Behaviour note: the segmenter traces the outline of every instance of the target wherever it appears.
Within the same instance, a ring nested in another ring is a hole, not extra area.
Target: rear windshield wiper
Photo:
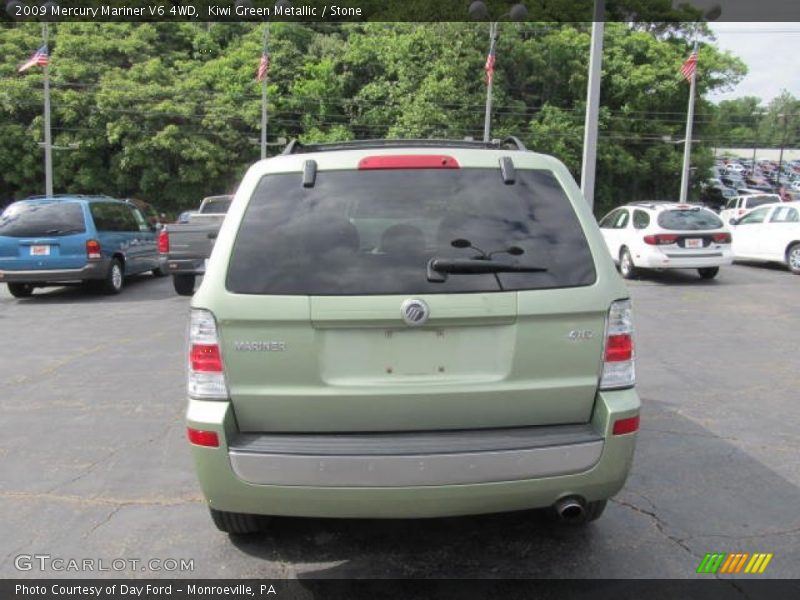
[[[429,259],[427,266],[427,279],[431,282],[445,282],[448,274],[486,274],[509,273],[530,273],[545,272],[549,269],[542,267],[503,263],[484,258],[464,259],[434,258]]]

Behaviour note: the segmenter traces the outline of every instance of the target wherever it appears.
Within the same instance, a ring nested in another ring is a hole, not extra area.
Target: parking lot
[[[636,316],[638,388],[643,401],[642,424],[632,476],[600,520],[581,530],[550,524],[537,512],[417,521],[278,519],[266,535],[234,540],[214,529],[197,487],[184,434],[184,329],[189,299],[175,295],[169,278],[135,277],[118,296],[101,296],[77,287],[40,290],[31,299],[16,300],[0,285],[0,395],[4,417],[0,422],[0,457],[4,466],[0,484],[2,577],[110,576],[275,577],[559,577],[690,578],[707,552],[767,552],[775,554],[763,577],[800,577],[800,419],[798,349],[800,278],[779,267],[736,265],[722,269],[717,280],[701,281],[694,272],[657,274],[629,283]],[[16,570],[14,558],[21,554],[46,554],[67,559],[193,559],[193,572],[141,572],[137,569],[89,574]]]

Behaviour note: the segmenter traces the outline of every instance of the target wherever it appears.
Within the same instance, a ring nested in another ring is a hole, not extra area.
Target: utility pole
[[[783,119],[783,128],[779,158],[779,164],[778,169],[777,180],[776,184],[779,188],[781,181],[782,165],[784,149],[786,141],[787,125],[787,113],[782,113],[777,116]]]
[[[587,101],[585,118],[581,181],[581,188],[584,196],[592,209],[594,202],[599,108],[604,30],[604,0],[595,0],[594,7],[594,17],[592,28],[589,75],[588,74]]]
[[[48,64],[44,64],[44,141],[45,163],[45,192],[47,196],[53,196],[53,177],[52,154],[51,123],[50,112],[49,61],[48,55]],[[43,25],[43,39],[45,48],[47,48],[49,34],[48,25],[45,21]]]

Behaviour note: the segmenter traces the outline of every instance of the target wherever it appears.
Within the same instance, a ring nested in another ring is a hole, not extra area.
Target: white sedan
[[[621,275],[627,279],[634,278],[639,269],[696,269],[703,279],[712,279],[717,275],[720,266],[732,264],[731,235],[721,219],[713,212],[697,205],[681,204],[670,202],[636,202],[617,208],[600,220],[599,226],[611,256],[619,266]]]
[[[755,209],[731,224],[733,231],[733,240],[732,247],[734,259],[785,263],[793,273],[800,274],[800,201],[768,205]]]

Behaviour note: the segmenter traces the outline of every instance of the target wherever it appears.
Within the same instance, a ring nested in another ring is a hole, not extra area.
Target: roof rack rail
[[[427,139],[389,139],[355,140],[329,143],[305,144],[296,139],[290,141],[281,154],[284,155],[355,149],[384,148],[436,147],[482,149],[508,149],[522,151],[528,150],[519,138],[510,135],[502,140],[496,139],[489,142],[466,140]]]
[[[44,194],[27,196],[25,199],[36,199],[59,198],[70,198],[93,199],[116,199],[112,197],[104,194],[79,194],[62,193],[58,194],[49,194],[51,195]]]

